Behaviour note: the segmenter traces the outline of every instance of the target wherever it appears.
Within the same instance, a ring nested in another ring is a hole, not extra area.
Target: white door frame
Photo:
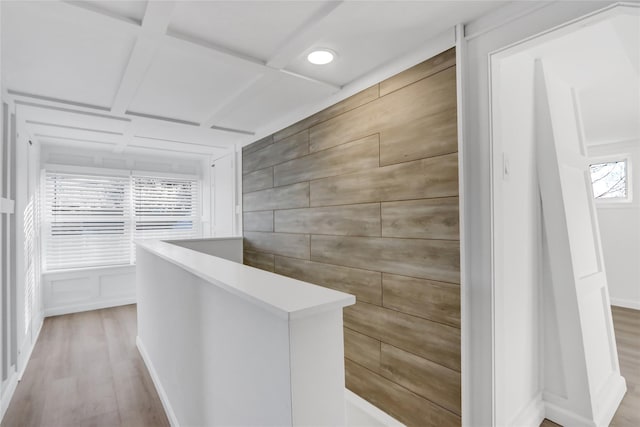
[[[497,83],[499,76],[497,72],[500,61],[534,46],[570,33],[584,26],[607,18],[617,13],[620,8],[640,8],[640,4],[634,3],[616,3],[540,33],[490,52],[488,56],[489,112],[490,125],[489,130],[490,161],[491,227],[491,265],[492,301],[491,312],[492,360],[493,382],[492,380],[493,425],[499,425],[499,421],[496,416],[500,413],[499,403],[496,398],[507,391],[498,389],[503,383],[504,372],[500,369],[503,365],[500,359],[502,349],[498,347],[504,340],[499,334],[501,330],[499,326],[510,320],[506,318],[501,303],[505,284],[502,278],[504,263],[503,255],[509,248],[504,242],[501,223],[502,211],[505,201],[501,190],[505,165],[503,155],[509,145],[509,141],[502,141],[497,131],[500,124],[500,107],[497,103]]]

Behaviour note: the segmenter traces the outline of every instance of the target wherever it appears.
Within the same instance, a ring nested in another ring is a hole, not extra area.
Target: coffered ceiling
[[[48,143],[106,148],[121,152],[154,148],[196,154],[220,155],[236,143],[249,142],[276,120],[341,93],[345,87],[414,50],[455,25],[475,19],[504,2],[472,1],[68,1],[2,1],[2,77],[5,93],[14,98],[30,136]],[[306,62],[306,54],[317,46],[337,51],[337,59],[329,65],[317,66]]]

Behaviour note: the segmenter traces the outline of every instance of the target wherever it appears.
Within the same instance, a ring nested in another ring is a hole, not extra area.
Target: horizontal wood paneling
[[[381,216],[379,203],[348,205],[331,207],[311,208],[284,210],[275,211],[275,231],[280,232],[341,235],[364,236],[381,236]]]
[[[382,236],[387,237],[412,238],[451,240],[459,240],[459,201],[457,197],[428,199],[382,203],[381,207],[382,225]]]
[[[460,278],[459,255],[459,243],[455,241],[411,239],[379,238],[371,237],[348,237],[313,235],[311,241],[311,260],[326,263],[366,269],[373,268],[379,271],[428,279],[455,283],[459,283]]]
[[[246,262],[277,273],[356,295],[357,304],[344,310],[344,331],[347,386],[409,426],[460,426],[460,265],[455,49],[449,50],[274,134],[273,138],[243,150],[245,181],[244,208],[248,256]]]
[[[444,52],[402,72],[392,77],[380,82],[380,96],[384,96],[394,91],[409,85],[455,65],[456,58],[455,47]]]
[[[273,232],[273,224],[274,218],[272,209],[268,211],[264,211],[246,212],[243,216],[243,231],[260,231]]]
[[[274,168],[274,181],[277,186],[327,177],[373,168],[379,166],[379,137],[378,134],[318,152],[283,163]]]
[[[243,156],[243,160],[242,165],[244,174],[253,171],[275,165],[307,154],[309,149],[308,143],[309,135],[309,131],[303,131],[299,133],[267,146],[267,147]]]
[[[460,285],[383,273],[383,296],[384,306],[399,311],[457,327],[460,327]]]
[[[272,254],[258,253],[260,252],[243,251],[243,263],[247,265],[267,271],[274,272],[274,255]]]
[[[431,361],[460,372],[460,330],[453,327],[363,302],[359,302],[354,305],[344,309],[344,324],[348,328],[420,356]]]
[[[273,135],[274,140],[280,140],[287,137],[309,128],[314,125],[327,120],[345,112],[356,108],[378,98],[379,94],[378,86],[377,84],[358,93],[323,110],[278,132]]]
[[[382,375],[421,396],[459,415],[461,414],[461,382],[460,373],[390,345],[381,343],[381,363]]]
[[[276,233],[254,232],[244,232],[244,248],[249,251],[269,253],[297,258],[309,259],[309,235],[297,234]]]
[[[456,97],[455,93],[456,75],[455,67],[451,67],[434,75],[429,78],[421,80],[369,103],[319,124],[310,129],[309,142],[309,147],[312,152],[328,148],[369,135],[376,133],[383,135],[385,131],[414,123],[434,115],[441,114],[456,106]],[[414,144],[429,145],[435,141],[413,140]],[[381,145],[386,141],[382,136]],[[448,114],[447,123],[451,119]],[[406,144],[412,144],[407,139]],[[429,150],[428,146],[424,148]]]
[[[381,342],[375,339],[359,333],[347,328],[344,328],[344,350],[345,358],[349,359],[375,372],[380,372],[381,368]]]
[[[274,187],[273,186],[273,167],[269,167],[267,168],[258,170],[247,174],[243,176],[242,183],[242,189],[243,193],[246,193]]]
[[[330,265],[297,259],[288,258],[277,256],[275,260],[275,272],[287,276],[315,284],[356,295],[357,300],[364,301],[376,304],[381,304],[382,298],[381,277],[381,273],[372,271]]]
[[[348,389],[361,396],[376,406],[383,408],[390,414],[409,426],[430,427],[456,427],[461,425],[461,417],[423,398],[403,387],[347,359],[345,363],[346,373],[346,385]]]
[[[273,135],[270,135],[242,148],[242,152],[243,156],[247,155],[251,153],[255,152],[272,144],[274,141]]]
[[[311,206],[324,206],[346,204],[431,198],[457,196],[458,190],[458,162],[457,153],[433,158],[423,159],[405,163],[312,181],[310,189]]]
[[[309,183],[305,182],[276,188],[257,191],[250,193],[243,194],[243,210],[246,212],[263,210],[284,209],[305,207],[309,207]]]

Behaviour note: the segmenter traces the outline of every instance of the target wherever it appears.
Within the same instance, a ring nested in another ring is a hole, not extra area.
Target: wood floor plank
[[[244,248],[248,251],[254,252],[269,253],[294,258],[309,259],[310,255],[310,239],[309,235],[300,234],[282,233],[252,232],[245,232],[244,237]]]
[[[243,215],[243,231],[261,231],[270,232],[274,231],[274,215],[272,209],[267,211],[263,211],[245,212]]]
[[[372,260],[375,260],[375,270],[383,272],[452,283],[460,283],[460,265],[459,242],[455,241],[364,237],[311,235],[311,261],[364,269],[372,268]]]
[[[458,160],[457,153],[437,157],[413,161],[379,168],[312,181],[310,185],[310,206],[324,206],[363,203],[449,197],[458,195]]]
[[[454,47],[421,63],[385,80],[380,83],[380,96],[384,96],[394,91],[432,75],[450,67],[455,66],[456,62],[456,52]]]
[[[374,100],[379,97],[379,92],[378,83],[358,93],[323,110],[274,134],[275,141],[288,137],[301,131],[309,128],[316,124],[320,123],[343,113],[349,111]]]
[[[325,150],[306,155],[275,166],[274,171],[274,185],[278,186],[311,180],[374,168],[379,166],[379,135],[375,134],[355,141],[350,142]]]
[[[382,299],[381,282],[381,273],[371,271],[318,263],[309,261],[278,256],[276,256],[275,263],[275,272],[283,275],[326,287],[355,295],[358,300],[369,302],[375,304],[381,304]]]
[[[276,188],[262,190],[244,194],[243,197],[243,209],[245,212],[270,210],[275,209],[283,209],[309,207],[309,182],[295,184]]]
[[[257,252],[244,251],[243,256],[243,260],[244,264],[270,272],[274,272],[274,254],[269,254]]]
[[[415,393],[461,416],[461,377],[460,373],[382,342],[381,347],[381,369],[385,377],[401,385]]]
[[[455,427],[461,425],[461,418],[457,415],[436,405],[428,400],[421,397],[401,386],[347,359],[345,363],[346,382],[347,388],[364,398],[376,406],[382,408],[394,417],[409,427]]]
[[[382,225],[382,236],[388,237],[433,239],[448,240],[459,240],[459,201],[457,196],[448,198],[428,199],[382,203],[381,207]]]
[[[356,305],[344,308],[344,325],[348,328],[397,347],[454,370],[460,371],[460,330],[456,328],[374,305],[357,301]]]
[[[243,154],[242,169],[244,174],[260,169],[276,165],[285,161],[305,155],[309,152],[309,132],[306,130],[274,143],[254,152],[247,154]]]
[[[135,346],[136,328],[136,309],[134,305],[46,318],[22,380],[18,385],[1,426],[31,426],[35,427],[54,426],[76,427],[93,426],[131,426],[168,427],[169,423],[155,388]]]
[[[242,192],[245,193],[261,190],[273,187],[273,167],[267,167],[267,168],[256,170],[258,171],[251,172],[243,176],[242,181]]]
[[[460,328],[460,285],[447,283],[383,273],[383,299],[385,307],[456,327]]]
[[[275,232],[281,232],[320,234],[357,236],[381,236],[381,215],[379,202],[371,204],[343,205],[341,206],[279,210],[275,212]]]

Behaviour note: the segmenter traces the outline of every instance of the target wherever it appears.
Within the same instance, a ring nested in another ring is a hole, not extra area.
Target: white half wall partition
[[[138,347],[151,375],[172,425],[345,425],[345,414],[342,308],[355,303],[354,296],[242,265],[242,238],[227,238],[184,242],[141,241],[137,243]],[[206,253],[199,252],[206,246]]]

